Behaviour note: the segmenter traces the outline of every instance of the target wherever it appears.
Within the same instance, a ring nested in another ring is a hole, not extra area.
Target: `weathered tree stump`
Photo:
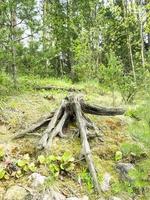
[[[124,109],[118,108],[108,108],[95,106],[87,104],[84,102],[80,95],[71,95],[62,100],[60,107],[54,112],[52,112],[46,116],[39,120],[28,128],[15,136],[14,138],[20,138],[26,136],[45,125],[47,125],[47,127],[43,133],[43,134],[38,144],[37,148],[40,150],[44,149],[48,151],[50,150],[53,140],[53,138],[57,136],[58,135],[61,137],[66,137],[65,133],[63,133],[63,129],[69,122],[74,121],[76,122],[78,129],[79,127],[79,132],[81,140],[82,148],[82,155],[85,159],[87,163],[89,171],[91,175],[95,189],[100,193],[101,192],[100,187],[98,181],[97,174],[92,157],[90,146],[88,140],[89,137],[100,137],[101,139],[102,135],[99,132],[98,128],[92,122],[84,113],[107,116],[122,115],[125,111]],[[94,130],[93,131],[92,135],[89,131],[89,128],[90,129]]]

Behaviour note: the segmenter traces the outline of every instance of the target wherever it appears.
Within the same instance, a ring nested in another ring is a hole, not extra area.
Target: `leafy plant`
[[[83,169],[81,173],[80,172],[79,177],[84,184],[86,185],[88,192],[91,192],[93,188],[93,185],[91,177],[88,171],[86,170],[88,169]]]
[[[17,164],[22,170],[26,172],[29,171],[35,172],[36,171],[36,167],[34,163],[32,163],[34,162],[30,163],[30,159],[29,154],[25,154],[23,157],[23,159],[19,159],[17,162]]]
[[[74,168],[74,162],[73,164],[74,159],[70,153],[66,152],[65,152],[61,158],[60,161],[61,162],[60,165],[60,169],[63,170],[68,171],[66,172],[73,170]]]
[[[0,166],[0,179],[3,179],[5,176],[6,172],[4,168]]]
[[[43,164],[47,166],[49,170],[53,177],[58,177],[61,172],[64,171],[68,173],[69,172],[73,170],[74,168],[74,159],[70,153],[69,152],[65,152],[62,156],[57,156],[53,155],[47,156],[42,155],[38,156],[38,159],[37,159],[40,164]]]
[[[28,169],[33,172],[35,172],[37,168],[36,167],[34,163],[33,162],[28,164]]]
[[[122,156],[123,156],[121,151],[117,151],[115,154],[115,161],[119,161],[122,160]]]
[[[2,160],[5,154],[5,152],[3,148],[1,146],[0,149],[0,160]]]
[[[37,160],[40,164],[44,164],[46,160],[47,159],[43,156],[45,155],[41,155],[37,157],[39,158]]]

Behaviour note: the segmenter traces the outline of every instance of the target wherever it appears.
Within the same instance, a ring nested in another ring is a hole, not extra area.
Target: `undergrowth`
[[[130,180],[125,181],[119,181],[113,184],[112,190],[115,194],[120,192],[125,191],[133,197],[141,197],[138,199],[145,200],[149,200],[150,198],[150,141],[150,96],[147,96],[145,101],[135,110],[131,110],[128,114],[128,115],[134,118],[133,122],[129,125],[128,130],[128,136],[132,138],[132,142],[126,142],[122,143],[120,148],[122,153],[123,153],[123,159],[125,162],[129,162],[133,164],[135,167],[132,171],[131,169],[129,173]]]

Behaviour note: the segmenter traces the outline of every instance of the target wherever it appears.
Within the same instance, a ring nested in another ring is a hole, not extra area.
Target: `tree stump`
[[[40,150],[45,149],[48,153],[50,149],[53,141],[53,138],[57,136],[58,135],[61,137],[66,137],[65,133],[63,133],[64,126],[65,128],[69,122],[75,121],[79,130],[79,134],[81,139],[82,149],[82,154],[87,162],[88,168],[92,178],[93,184],[98,193],[102,192],[101,191],[98,180],[97,175],[96,169],[95,169],[89,144],[88,139],[90,136],[93,137],[100,137],[102,140],[102,136],[103,135],[99,134],[99,130],[85,114],[86,113],[90,114],[107,116],[122,115],[125,111],[124,109],[118,108],[110,108],[102,107],[86,104],[80,95],[71,95],[62,100],[62,101],[59,107],[56,111],[50,113],[39,120],[28,128],[15,136],[14,139],[21,138],[32,133],[36,130],[41,128],[43,126],[47,125],[47,127],[43,133],[43,134],[38,144],[37,148]],[[93,131],[92,135],[89,131],[89,129],[93,130]]]

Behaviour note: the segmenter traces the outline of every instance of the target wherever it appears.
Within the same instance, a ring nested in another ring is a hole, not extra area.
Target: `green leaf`
[[[40,157],[39,155],[37,160],[41,163],[39,164],[44,164],[46,161],[46,157],[45,159],[44,155],[40,155]]]
[[[117,151],[115,154],[115,161],[123,160],[122,159],[122,152],[121,151]]]
[[[64,169],[67,171],[72,171],[74,169],[75,165],[74,163],[70,163],[70,165]]]
[[[60,171],[58,166],[55,164],[51,164],[48,166],[51,173],[55,176],[57,174],[59,174],[59,170]]]
[[[2,167],[0,167],[0,179],[3,179],[5,175],[6,172],[4,168]]]
[[[47,165],[48,164],[52,162],[57,160],[57,157],[53,155],[51,155],[47,157],[46,160]]]
[[[5,153],[3,148],[1,146],[0,149],[0,159],[2,159],[4,157]]]
[[[20,167],[24,167],[26,165],[26,161],[24,160],[18,160],[17,165]]]
[[[69,152],[65,152],[62,157],[62,161],[65,162],[73,162],[74,160],[74,159],[70,153]]]
[[[23,168],[23,169],[25,172],[29,171],[29,169],[28,165],[25,165]]]
[[[29,164],[28,167],[30,171],[35,172],[37,168],[36,167],[34,163],[33,162]]]
[[[7,174],[5,174],[4,177],[5,180],[9,180],[9,175]]]

